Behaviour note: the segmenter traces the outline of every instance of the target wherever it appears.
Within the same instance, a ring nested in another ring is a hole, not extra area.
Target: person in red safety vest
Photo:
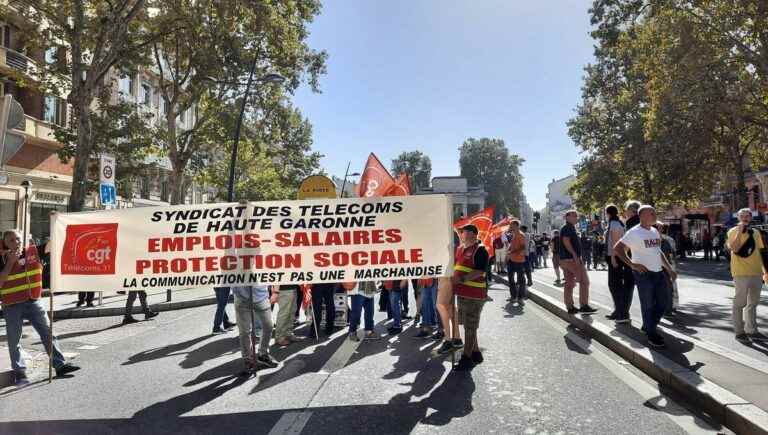
[[[28,383],[25,364],[21,354],[20,340],[22,335],[22,321],[27,318],[37,332],[48,353],[52,353],[53,365],[58,377],[79,370],[77,366],[67,363],[55,338],[51,340],[51,330],[46,313],[41,303],[43,266],[40,262],[37,247],[31,245],[23,253],[20,232],[15,229],[3,232],[0,260],[0,294],[6,325],[10,357],[13,372],[14,384],[21,385]],[[49,345],[52,340],[52,350]]]
[[[475,365],[483,362],[483,357],[478,345],[477,331],[483,306],[487,298],[487,288],[486,273],[489,255],[486,249],[477,238],[478,230],[474,225],[468,225],[462,228],[462,235],[463,243],[457,249],[455,257],[454,273],[452,279],[454,288],[457,298],[459,324],[464,325],[465,341],[462,356],[457,366],[457,370],[469,370]]]

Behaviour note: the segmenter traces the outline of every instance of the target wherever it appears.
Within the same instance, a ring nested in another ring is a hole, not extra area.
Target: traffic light
[[[5,165],[20,149],[25,141],[25,136],[21,133],[13,130],[24,130],[24,112],[22,106],[13,99],[12,95],[6,94],[2,99],[0,106],[0,164]]]

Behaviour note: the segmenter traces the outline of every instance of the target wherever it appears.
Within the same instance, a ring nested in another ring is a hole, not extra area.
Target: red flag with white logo
[[[409,176],[405,173],[402,173],[394,184],[384,196],[407,196],[411,194],[411,185]]]
[[[490,228],[493,226],[493,221],[494,207],[489,207],[471,216],[463,218],[454,223],[454,231],[460,236],[462,226],[463,227],[472,224],[478,228],[478,238],[486,249],[490,257],[494,256],[495,250],[493,247],[493,235]]]
[[[368,158],[365,168],[362,173],[358,190],[358,196],[366,198],[368,197],[385,196],[395,184],[395,180],[376,156],[372,152]]]

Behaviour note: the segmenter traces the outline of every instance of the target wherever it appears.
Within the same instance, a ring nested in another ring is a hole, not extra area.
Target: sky
[[[310,47],[328,51],[327,72],[320,80],[321,93],[313,93],[305,86],[296,91],[295,103],[314,126],[314,149],[325,155],[320,163],[328,173],[342,178],[349,161],[353,172],[361,172],[369,152],[375,152],[386,166],[402,151],[420,150],[431,158],[433,177],[459,175],[458,148],[467,137],[503,138],[510,151],[526,159],[522,169],[524,188],[529,204],[535,209],[544,208],[547,183],[573,173],[573,166],[579,159],[579,152],[567,135],[567,123],[580,99],[584,66],[594,58],[588,11],[592,0],[324,0],[322,12],[311,25]]]

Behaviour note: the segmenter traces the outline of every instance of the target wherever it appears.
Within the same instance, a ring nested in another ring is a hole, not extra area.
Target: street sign
[[[115,158],[111,156],[105,155],[101,155],[100,160],[100,184],[108,184],[115,185]]]
[[[102,205],[116,205],[116,191],[114,185],[106,184],[101,184],[100,191],[100,199]]]
[[[13,99],[12,95],[6,94],[0,103],[0,164],[5,165],[21,148],[25,141],[25,136],[19,132],[12,131],[15,130],[24,130],[25,126],[24,111],[20,104]]]

